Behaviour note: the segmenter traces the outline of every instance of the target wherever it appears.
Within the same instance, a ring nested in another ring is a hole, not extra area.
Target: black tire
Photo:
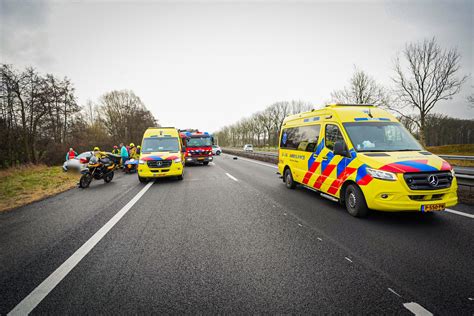
[[[289,168],[285,170],[284,175],[284,180],[287,188],[290,189],[294,189],[296,188],[296,184],[292,176],[292,173],[290,169]]]
[[[208,161],[204,161],[203,164],[205,166],[206,166],[210,163]]]
[[[109,173],[105,175],[104,180],[105,183],[107,183],[111,182],[114,176],[114,172],[112,171],[110,172]]]
[[[361,218],[362,217],[366,217],[369,213],[369,209],[366,202],[365,198],[362,192],[358,186],[354,184],[350,184],[346,189],[344,199],[345,197],[345,203],[346,209],[350,215]]]
[[[181,181],[182,180],[184,179],[184,173],[182,174],[178,176],[177,175],[177,179]]]
[[[139,181],[142,183],[147,183],[149,181],[148,178],[146,178],[138,176]]]
[[[92,180],[92,175],[88,174],[83,174],[80,179],[79,183],[79,187],[81,188],[85,188],[89,187],[90,184]]]
[[[216,155],[218,155],[218,157],[221,153],[221,151],[216,151]]]

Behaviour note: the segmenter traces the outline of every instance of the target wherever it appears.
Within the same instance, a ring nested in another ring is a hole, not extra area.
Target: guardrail
[[[222,148],[223,152],[226,153],[249,158],[272,163],[277,164],[278,162],[278,153],[274,152],[268,152],[254,151],[252,152],[235,149],[226,148]],[[455,173],[458,180],[458,185],[463,186],[474,187],[474,168],[470,167],[454,167]],[[443,155],[437,155],[444,159],[451,160],[474,161],[474,156]]]

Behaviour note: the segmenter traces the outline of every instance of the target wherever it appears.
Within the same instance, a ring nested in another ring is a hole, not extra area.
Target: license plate
[[[441,204],[436,204],[422,205],[421,207],[421,211],[424,212],[428,212],[441,211],[445,210],[445,204],[443,203]]]

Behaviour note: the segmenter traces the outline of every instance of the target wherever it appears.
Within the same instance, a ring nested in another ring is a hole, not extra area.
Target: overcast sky
[[[19,67],[34,66],[40,71],[68,77],[75,83],[78,100],[82,105],[88,100],[96,101],[102,93],[116,89],[131,89],[139,96],[163,125],[169,126],[198,128],[205,131],[213,131],[278,101],[299,100],[310,102],[318,107],[330,99],[330,92],[346,85],[355,65],[369,73],[381,84],[390,85],[393,74],[393,60],[407,42],[421,40],[435,36],[443,47],[457,47],[462,55],[462,74],[474,74],[474,7],[474,1],[321,1],[131,1],[50,1],[14,1],[0,0],[1,62],[14,64]],[[474,118],[474,110],[467,108],[466,96],[472,93],[474,85],[472,75],[457,98],[438,104],[436,111],[456,117]]]

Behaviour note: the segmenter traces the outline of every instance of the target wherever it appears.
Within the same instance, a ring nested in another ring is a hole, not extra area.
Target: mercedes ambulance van
[[[154,178],[171,177],[176,177],[180,180],[183,180],[184,170],[184,164],[183,149],[178,130],[173,127],[159,127],[155,128],[149,128],[145,131],[141,146],[141,153],[138,168],[138,175],[140,182],[146,182],[150,179]]]
[[[287,187],[291,189],[300,184],[319,192],[325,197],[343,204],[351,215],[358,217],[365,217],[370,209],[382,211],[417,211],[424,212],[441,211],[457,203],[457,184],[453,169],[446,161],[424,149],[396,118],[386,111],[372,105],[359,105],[331,104],[322,109],[289,116],[284,121],[280,136],[278,169]]]

